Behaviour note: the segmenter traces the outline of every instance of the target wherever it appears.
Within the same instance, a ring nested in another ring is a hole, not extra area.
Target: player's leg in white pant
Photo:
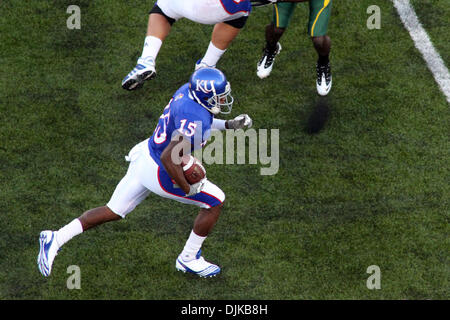
[[[156,59],[157,57],[163,42],[170,32],[172,23],[174,23],[175,19],[167,15],[156,4],[150,13],[148,21],[147,32],[142,53],[137,62],[137,64],[133,70],[122,80],[122,87],[127,90],[134,90],[142,87],[144,82],[144,81],[152,79],[156,76]]]

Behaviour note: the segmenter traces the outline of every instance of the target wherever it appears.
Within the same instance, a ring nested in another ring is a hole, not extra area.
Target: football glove
[[[190,185],[190,189],[189,193],[188,193],[184,196],[187,197],[195,195],[201,192],[203,189],[207,181],[207,179],[206,177],[204,178],[198,182],[194,184]]]
[[[252,119],[246,114],[242,114],[238,116],[231,120],[227,120],[227,125],[228,129],[242,129],[247,128],[247,129],[252,127]]]

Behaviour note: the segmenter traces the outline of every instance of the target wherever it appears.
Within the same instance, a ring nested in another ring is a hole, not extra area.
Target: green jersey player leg
[[[257,65],[257,76],[262,79],[269,76],[273,67],[275,56],[280,53],[282,47],[279,41],[287,27],[297,4],[295,3],[289,3],[275,3],[273,6],[273,15],[272,22],[265,27],[265,34],[266,44],[263,50],[263,55]]]
[[[331,46],[331,38],[327,35],[329,19],[331,14],[332,0],[309,0],[309,10],[308,33],[312,40],[315,50],[317,51],[318,57],[316,68],[317,75],[316,86],[318,93],[323,96],[328,94],[331,88],[332,80],[329,58]],[[297,3],[284,2],[274,3],[273,10],[273,18],[271,23],[265,27],[265,38],[266,42],[263,55],[257,65],[257,74],[261,79],[269,76],[272,70],[276,55],[281,51],[281,45],[279,41],[289,24]]]

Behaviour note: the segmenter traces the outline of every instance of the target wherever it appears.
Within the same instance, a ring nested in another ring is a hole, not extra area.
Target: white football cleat
[[[203,68],[207,67],[210,68],[214,68],[217,66],[213,65],[215,66],[210,66],[203,62],[202,63],[202,59],[200,59],[196,62],[195,67],[195,71],[200,69]]]
[[[332,78],[330,65],[328,62],[328,64],[320,66],[317,64],[316,68],[317,76],[316,86],[318,94],[322,96],[326,96],[330,91],[332,86]]]
[[[56,256],[59,249],[56,239],[56,232],[52,231],[42,231],[39,238],[40,248],[39,254],[37,260],[38,267],[41,274],[46,277],[50,275],[54,259]]]
[[[217,275],[222,270],[218,266],[208,262],[204,260],[204,259],[201,255],[201,249],[197,254],[195,259],[187,262],[183,261],[181,254],[178,257],[176,261],[176,269],[179,271],[192,273],[197,275],[201,277],[211,277]]]
[[[275,58],[275,56],[279,54],[282,48],[280,43],[278,42],[277,41],[276,50],[272,51],[267,48],[267,45],[264,49],[264,51],[263,55],[257,64],[257,76],[262,79],[263,79],[269,76],[272,70]]]
[[[144,58],[140,57],[137,62],[136,67],[123,79],[122,83],[122,87],[127,90],[131,91],[142,87],[144,81],[152,79],[156,76],[155,61],[154,57],[148,57]]]

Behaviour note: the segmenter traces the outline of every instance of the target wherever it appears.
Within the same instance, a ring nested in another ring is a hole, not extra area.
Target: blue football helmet
[[[191,76],[189,80],[189,84],[190,92],[195,101],[204,107],[209,111],[215,115],[220,113],[225,114],[230,114],[234,100],[231,94],[231,87],[224,74],[219,70],[215,68],[202,68],[195,71]]]

